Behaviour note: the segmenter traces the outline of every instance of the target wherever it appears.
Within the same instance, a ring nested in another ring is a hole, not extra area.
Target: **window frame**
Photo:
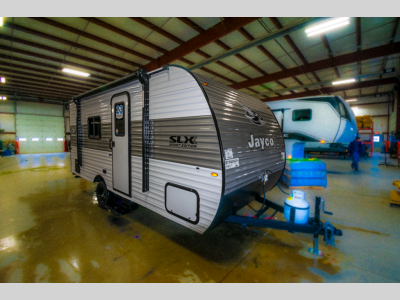
[[[300,122],[311,121],[312,119],[312,109],[296,109],[292,111],[292,121],[295,122]],[[296,111],[308,111],[310,112],[309,116],[310,114],[310,118],[306,120],[296,120],[294,119],[294,115]]]
[[[94,116],[88,117],[88,139],[101,140],[101,133],[102,129],[101,122],[101,116],[97,115],[98,116]],[[97,136],[95,130],[95,118],[99,118],[100,126],[100,131],[98,137]],[[94,137],[91,137],[90,132],[90,119],[93,119],[93,127]]]

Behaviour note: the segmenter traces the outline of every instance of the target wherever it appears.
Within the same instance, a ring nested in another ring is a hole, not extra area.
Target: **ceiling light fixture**
[[[7,97],[3,96],[1,97],[0,98],[2,100],[7,100]]]
[[[357,80],[353,78],[352,79],[348,79],[339,81],[332,82],[333,85],[337,85],[342,84],[354,82]]]
[[[350,23],[349,17],[342,17],[340,18],[336,18],[332,20],[318,24],[305,30],[306,35],[309,37],[340,27],[347,25],[351,24]]]
[[[1,79],[0,78],[1,83],[5,83],[6,81],[7,80],[3,77],[0,77]]]
[[[86,77],[90,76],[90,74],[78,71],[65,68],[62,71],[64,72],[73,74]]]
[[[4,17],[0,17],[0,27],[2,27],[4,23]]]
[[[346,102],[353,102],[358,100],[356,99],[350,99],[346,100]]]

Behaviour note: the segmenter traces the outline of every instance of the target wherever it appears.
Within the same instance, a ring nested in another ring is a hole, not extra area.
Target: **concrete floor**
[[[376,166],[382,159],[378,155],[366,161],[361,161],[359,173],[351,170],[349,161],[326,159],[328,174],[328,189],[305,191],[312,208],[316,194],[327,201],[327,210],[334,212],[332,217],[323,214],[324,220],[343,230],[345,236],[336,238],[336,247],[325,246],[321,238],[320,249],[325,254],[320,259],[307,253],[307,249],[312,246],[312,236],[258,228],[245,229],[238,225],[224,223],[204,235],[200,235],[170,221],[142,207],[126,215],[119,217],[99,208],[94,196],[96,185],[85,180],[75,178],[70,172],[69,154],[22,155],[0,158],[0,282],[400,282],[400,207],[389,207],[389,196],[393,179],[400,179],[400,168]],[[276,188],[267,194],[267,198],[283,204],[285,196]],[[242,213],[251,212],[247,207]],[[252,203],[256,209],[260,206],[256,203]]]

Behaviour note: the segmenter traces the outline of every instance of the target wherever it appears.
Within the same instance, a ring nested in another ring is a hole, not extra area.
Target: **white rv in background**
[[[141,205],[173,221],[200,233],[218,224],[262,193],[263,187],[260,181],[264,172],[274,178],[265,183],[265,191],[272,189],[283,173],[285,165],[285,145],[281,129],[275,116],[267,106],[257,99],[189,71],[179,66],[169,66],[148,74],[142,70],[114,82],[77,96],[70,103],[71,145],[71,167],[72,173],[93,182],[98,182],[97,195],[99,205],[104,208],[111,197],[117,195],[127,201]]]
[[[310,97],[268,102],[268,105],[275,115],[282,129],[285,140],[287,157],[291,159],[294,144],[299,143],[305,143],[305,146],[309,145],[315,148],[315,144],[329,145],[331,143],[347,143],[352,141],[356,138],[357,132],[357,126],[354,114],[346,101],[339,96],[318,96],[314,97]]]

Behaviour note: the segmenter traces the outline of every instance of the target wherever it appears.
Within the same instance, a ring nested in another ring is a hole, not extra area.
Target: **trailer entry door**
[[[111,101],[112,111],[112,147],[113,189],[131,197],[131,171],[130,138],[130,99],[128,93],[122,93],[113,96]]]

